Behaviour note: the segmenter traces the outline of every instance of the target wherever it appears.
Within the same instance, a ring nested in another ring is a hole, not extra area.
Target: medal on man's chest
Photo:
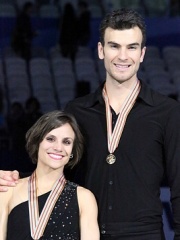
[[[106,159],[106,162],[109,164],[114,164],[116,160],[116,159],[115,155],[111,153],[111,154],[108,155]]]
[[[107,134],[107,139],[109,155],[106,158],[106,162],[110,165],[114,164],[116,161],[116,156],[113,154],[118,146],[121,137],[126,121],[127,117],[133,106],[139,93],[140,89],[140,84],[139,80],[137,80],[132,87],[129,93],[123,103],[119,112],[119,114],[115,124],[114,129],[112,129],[112,115],[109,102],[108,96],[106,92],[106,86],[104,86],[103,91],[103,97],[105,102],[106,110]]]

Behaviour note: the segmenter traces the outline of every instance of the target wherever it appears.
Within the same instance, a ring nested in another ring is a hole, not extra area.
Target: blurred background
[[[99,39],[99,24],[103,16],[108,12],[118,8],[125,7],[134,9],[141,13],[145,20],[147,27],[147,51],[144,61],[141,65],[138,74],[139,78],[161,93],[180,101],[180,0],[99,0],[80,1],[76,0],[0,0],[0,169],[8,170],[12,170],[16,169],[23,172],[31,172],[35,167],[31,162],[28,157],[25,150],[25,133],[40,116],[45,112],[57,109],[63,109],[68,101],[77,97],[82,96],[95,90],[105,79],[105,72],[103,61],[98,59],[97,52],[97,43]],[[164,220],[166,236],[168,240],[172,239],[172,228],[171,211],[169,203],[169,194],[165,184],[162,188],[162,198],[164,206]]]

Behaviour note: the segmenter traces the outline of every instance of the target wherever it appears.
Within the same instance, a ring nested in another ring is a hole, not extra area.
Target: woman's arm
[[[6,240],[7,230],[7,226],[9,211],[9,203],[12,195],[13,189],[11,188],[12,189],[7,192],[3,192],[1,193],[0,191],[0,239],[2,240]]]
[[[78,199],[80,212],[80,226],[81,240],[98,240],[100,239],[100,235],[99,230],[97,218],[98,214],[98,210],[96,201],[94,196],[91,191],[81,187],[78,187],[77,191],[78,195]]]

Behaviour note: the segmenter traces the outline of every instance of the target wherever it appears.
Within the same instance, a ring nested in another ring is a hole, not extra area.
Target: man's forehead
[[[107,28],[105,32],[104,39],[107,42],[111,41],[113,42],[117,42],[117,43],[125,40],[127,41],[140,42],[142,41],[142,34],[141,30],[137,27],[135,27],[133,28],[120,30],[118,29]]]

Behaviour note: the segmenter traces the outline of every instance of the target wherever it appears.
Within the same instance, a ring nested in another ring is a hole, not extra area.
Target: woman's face
[[[42,141],[39,146],[38,157],[38,165],[45,168],[50,169],[62,169],[63,172],[64,167],[68,162],[72,151],[75,138],[75,134],[70,124],[67,123],[55,129],[54,129],[47,134]]]

